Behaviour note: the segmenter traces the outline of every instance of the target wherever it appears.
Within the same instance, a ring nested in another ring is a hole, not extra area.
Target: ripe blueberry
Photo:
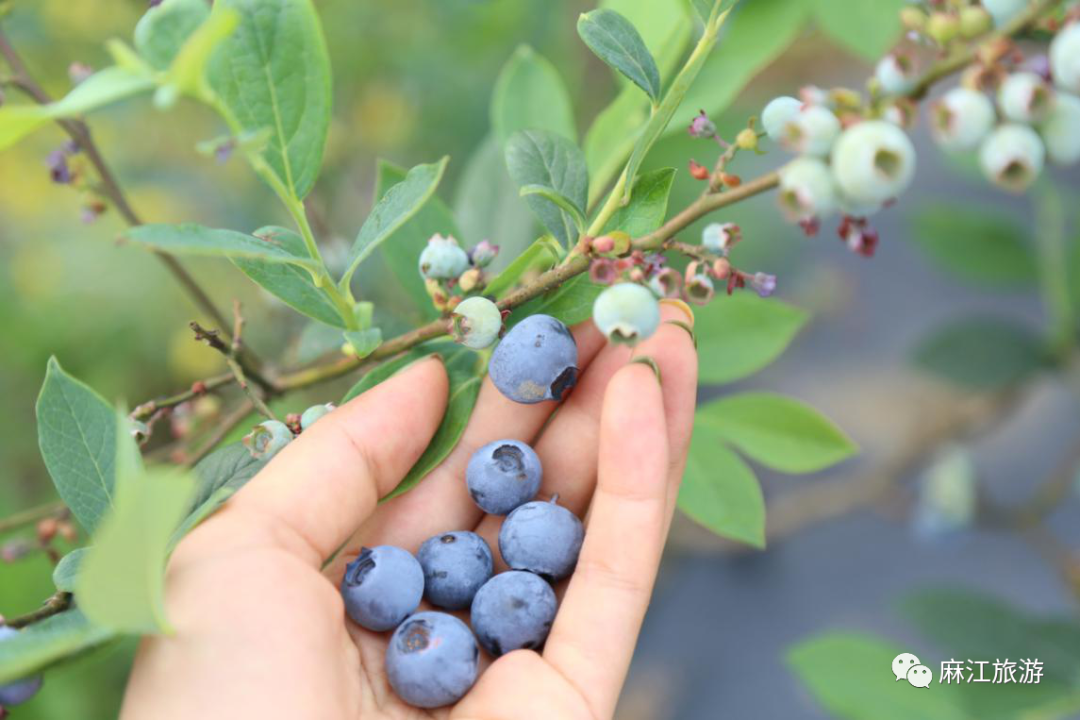
[[[27,702],[39,691],[43,681],[41,676],[39,675],[0,686],[0,707],[14,706]],[[0,643],[18,636],[19,631],[6,625],[0,625]]]
[[[584,529],[580,520],[569,510],[557,504],[557,496],[548,501],[533,501],[516,508],[505,520],[499,532],[499,546],[501,555],[510,568],[532,572],[554,581],[567,577],[575,567],[584,537]]]
[[[1032,72],[1018,72],[1008,76],[1001,85],[998,91],[998,105],[1006,119],[1020,123],[1035,123],[1046,119],[1054,104],[1054,94],[1052,89],[1043,78]]]
[[[395,693],[408,704],[422,708],[436,708],[456,702],[464,696],[475,682],[478,671],[479,648],[471,631],[466,624],[454,616],[438,612],[420,612],[408,618],[394,631],[386,650],[385,667],[388,680]]]
[[[301,430],[307,430],[318,420],[329,413],[337,407],[332,403],[312,406],[307,409],[301,414],[300,421]]]
[[[1080,98],[1060,91],[1054,107],[1047,118],[1038,128],[1046,147],[1047,157],[1051,162],[1061,165],[1069,165],[1080,161]]]
[[[464,531],[457,531],[439,534],[428,539],[420,547],[417,557],[424,574],[426,598],[434,605],[451,610],[461,610],[469,606],[478,589],[491,578],[493,571],[493,557],[487,542],[476,533]]]
[[[294,437],[292,431],[282,422],[275,420],[267,420],[254,427],[252,431],[243,438],[243,442],[253,458],[269,460],[288,444]]]
[[[623,282],[605,289],[595,300],[593,308],[593,320],[600,331],[613,343],[633,345],[653,335],[660,324],[660,312],[658,300],[651,291],[643,286],[635,283]]]
[[[764,109],[761,116],[762,125],[770,139],[779,143],[784,137],[784,128],[799,112],[803,104],[800,100],[789,96],[780,96],[769,102]]]
[[[539,457],[529,445],[516,440],[500,440],[481,447],[471,457],[466,470],[466,481],[469,494],[481,509],[490,514],[505,515],[535,497],[542,480],[542,467]]]
[[[785,214],[793,221],[807,220],[826,217],[835,211],[837,202],[836,184],[828,166],[821,159],[810,157],[801,157],[783,167],[780,173],[780,191],[778,195],[778,201]]]
[[[461,248],[453,237],[446,237],[436,234],[430,238],[427,245],[421,253],[419,260],[419,269],[422,276],[429,279],[444,280],[456,278],[468,269],[470,264],[468,254]]]
[[[814,156],[823,157],[828,155],[841,131],[840,121],[832,111],[819,105],[810,105],[804,107],[791,119],[784,126],[781,143],[791,151]]]
[[[520,649],[539,649],[546,639],[556,614],[557,606],[556,596],[550,584],[535,574],[518,571],[510,571],[496,575],[480,588],[472,602],[470,619],[480,645],[495,657]]]
[[[888,122],[871,120],[862,122],[845,130],[836,143],[831,156],[831,167],[838,186],[843,195],[852,203],[868,205],[879,204],[899,196],[911,183],[915,170],[915,150],[911,141],[903,130]]]
[[[1049,56],[1052,75],[1055,83],[1058,87],[1073,93],[1080,93],[1080,22],[1073,22],[1060,31],[1050,45]]]
[[[1006,124],[999,127],[990,134],[980,147],[979,155],[980,165],[986,177],[1003,188],[1016,192],[1022,192],[1034,181],[1043,169],[1046,151],[1041,139],[1029,126],[1018,124]]]
[[[502,315],[496,304],[487,298],[476,296],[464,300],[454,308],[452,322],[452,333],[455,340],[468,347],[476,349],[486,348],[496,341],[502,329]]]
[[[995,110],[989,98],[982,93],[963,87],[957,87],[947,92],[942,98],[931,105],[931,130],[936,141],[946,150],[971,150],[978,146],[992,129],[996,121]]]
[[[389,631],[417,609],[424,592],[424,573],[417,559],[406,550],[392,546],[385,545],[372,548],[363,548],[358,557],[347,565],[341,585],[341,590],[348,615],[361,626],[374,631]]]
[[[576,342],[566,325],[550,315],[537,314],[526,318],[512,328],[496,347],[489,364],[489,373],[493,382],[503,395],[516,402],[530,404],[548,400],[559,400],[576,384],[578,372]]]

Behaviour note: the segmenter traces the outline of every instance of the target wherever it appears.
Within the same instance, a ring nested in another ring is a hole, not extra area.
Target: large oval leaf
[[[695,327],[698,339],[699,379],[706,383],[730,383],[755,373],[773,361],[782,353],[805,323],[808,317],[807,313],[799,308],[774,299],[763,299],[751,293],[737,293],[731,296],[720,297],[696,313]]]
[[[575,142],[577,137],[569,94],[559,74],[551,63],[528,46],[524,45],[518,48],[500,72],[493,91],[491,103],[491,125],[501,144],[505,144],[511,135],[517,131],[531,129],[546,130]]]
[[[320,169],[331,113],[330,63],[320,23],[311,0],[217,0],[217,5],[239,13],[240,22],[234,33],[218,47],[210,61],[207,78],[216,98],[215,103],[236,134],[269,132],[269,142],[259,155],[265,163],[264,175],[274,188],[295,200],[304,198],[313,186]]]
[[[581,15],[578,19],[577,30],[584,43],[603,61],[643,90],[655,103],[659,100],[661,88],[659,71],[655,61],[637,30],[630,21],[616,11],[608,9],[598,9]]]
[[[761,548],[765,547],[765,504],[761,489],[753,470],[732,451],[716,441],[705,428],[699,427],[694,431],[684,477],[678,495],[678,508],[692,519],[718,535]]]
[[[545,187],[567,199],[582,215],[587,202],[588,176],[583,153],[569,140],[553,133],[540,130],[526,130],[513,133],[506,145],[506,164],[511,177],[520,188],[533,185]],[[578,237],[573,213],[566,212],[551,200],[535,195],[530,195],[525,199],[541,222],[566,246]]]

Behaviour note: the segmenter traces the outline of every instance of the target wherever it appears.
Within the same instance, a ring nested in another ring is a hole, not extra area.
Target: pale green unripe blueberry
[[[633,345],[653,335],[660,324],[660,310],[658,300],[649,289],[635,283],[624,282],[609,287],[598,296],[593,307],[593,319],[597,327],[611,342]]]
[[[335,409],[337,407],[332,403],[324,403],[326,404],[316,405],[308,408],[301,414],[299,422],[302,431],[306,431],[317,421]]]
[[[493,301],[483,297],[475,296],[464,300],[454,308],[452,321],[453,325],[453,336],[457,342],[474,349],[486,348],[497,340],[502,329],[503,324],[501,311]]]
[[[914,88],[918,80],[918,74],[914,64],[908,56],[901,54],[891,53],[881,59],[875,69],[875,76],[883,92],[889,95],[897,95],[906,93]]]
[[[1059,92],[1055,106],[1048,117],[1038,128],[1045,145],[1047,157],[1050,162],[1060,165],[1070,165],[1080,161],[1080,98],[1064,92]]]
[[[938,144],[945,149],[952,151],[973,149],[981,143],[997,123],[993,104],[987,96],[974,90],[958,86],[948,92],[931,106],[931,131]]]
[[[421,275],[425,278],[444,280],[456,278],[466,271],[470,265],[468,254],[461,248],[453,237],[446,237],[436,234],[429,240],[427,245],[421,253],[419,260],[419,268]]]
[[[832,111],[822,106],[812,105],[803,108],[790,120],[784,126],[781,143],[784,147],[795,152],[821,157],[828,155],[841,131],[840,121]]]
[[[995,25],[1000,26],[1005,24],[1014,18],[1028,6],[1029,0],[982,0],[981,4],[994,18]]]
[[[252,431],[243,439],[243,443],[248,449],[251,456],[257,459],[269,460],[288,444],[293,438],[292,432],[285,423],[275,420],[267,420],[254,427]]]
[[[866,218],[876,213],[882,209],[884,204],[880,202],[859,202],[848,197],[843,193],[838,190],[838,207],[840,212],[844,215],[857,218]]]
[[[916,160],[914,146],[904,131],[891,123],[879,120],[872,120],[859,123],[845,130],[836,143],[831,156],[832,171],[841,193],[853,203],[864,205],[880,204],[897,197],[905,191],[914,177]]]
[[[784,135],[784,128],[799,112],[803,104],[800,100],[789,96],[780,96],[769,102],[764,109],[761,116],[762,125],[770,139],[776,142],[780,142]]]
[[[1050,45],[1049,56],[1052,76],[1055,84],[1059,87],[1071,92],[1080,94],[1080,22],[1073,22],[1060,31]]]
[[[1030,126],[1018,124],[1007,124],[999,127],[989,135],[982,145],[979,152],[980,165],[986,177],[999,186],[1015,192],[1022,192],[1035,180],[1043,168],[1045,160],[1045,148],[1041,139]]]
[[[711,223],[705,227],[702,233],[702,246],[710,252],[721,255],[726,255],[732,246],[739,242],[741,238],[741,229],[737,224],[729,223]]]
[[[1046,118],[1054,105],[1054,91],[1039,75],[1029,72],[1020,72],[1009,75],[998,90],[998,105],[1005,117],[1015,122],[1036,123]]]
[[[784,166],[780,172],[780,189],[778,197],[781,207],[790,219],[798,221],[826,217],[835,211],[837,204],[837,190],[833,176],[825,162],[815,157],[801,157]]]

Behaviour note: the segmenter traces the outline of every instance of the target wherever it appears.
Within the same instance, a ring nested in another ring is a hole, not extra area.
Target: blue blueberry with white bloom
[[[1010,75],[1003,81],[998,91],[998,105],[1006,119],[1021,123],[1036,123],[1045,119],[1053,108],[1055,98],[1053,90],[1043,78],[1032,72],[1018,72]]]
[[[494,384],[504,396],[518,403],[532,404],[548,400],[561,400],[576,383],[578,375],[577,361],[578,355],[576,343],[569,329],[560,321],[548,315],[538,314],[526,318],[513,327],[497,345],[489,363],[489,374]]]
[[[842,194],[852,202],[860,204],[871,205],[883,203],[902,194],[912,182],[915,171],[915,149],[907,134],[897,126],[882,120],[871,120],[859,123],[845,130],[836,143],[831,156],[832,173]]]
[[[480,508],[490,514],[505,515],[534,498],[540,487],[543,475],[541,462],[535,451],[524,442],[507,439],[486,444],[472,455],[466,469],[466,483],[470,495]]]
[[[420,708],[436,708],[455,703],[463,697],[475,683],[478,673],[479,647],[472,632],[466,624],[454,616],[439,612],[419,612],[401,623],[392,635],[386,651],[385,666],[387,678],[394,692],[407,704]]]
[[[803,154],[826,158],[841,132],[841,123],[833,112],[827,108],[819,105],[809,105],[804,107],[791,119],[785,124],[781,144],[790,150]]]
[[[452,335],[457,342],[474,349],[483,349],[494,343],[498,338],[503,326],[502,315],[497,305],[488,298],[476,296],[461,301],[454,309],[452,317]]]
[[[1047,118],[1038,128],[1046,148],[1047,159],[1051,162],[1060,165],[1071,165],[1080,161],[1080,98],[1060,91],[1054,107]]]
[[[533,501],[516,508],[505,520],[499,532],[499,546],[502,557],[511,569],[528,571],[554,581],[570,576],[575,566],[584,540],[584,529],[580,519],[566,508],[558,505],[556,496],[549,501]]]
[[[473,629],[481,646],[495,657],[520,649],[539,649],[547,638],[557,612],[557,598],[549,582],[532,573],[519,571],[509,571],[494,576],[478,591],[472,603],[470,618]]]
[[[406,550],[395,546],[383,545],[372,548],[363,548],[357,558],[348,564],[340,588],[349,617],[364,628],[379,632],[394,628],[417,609],[424,593],[424,572],[416,558]]]
[[[649,289],[636,283],[624,282],[612,286],[601,292],[594,302],[593,311],[593,320],[599,330],[613,343],[633,345],[652,336],[660,325],[660,308],[656,297]]]
[[[425,583],[425,597],[434,605],[451,610],[459,610],[469,607],[477,591],[491,578],[493,571],[493,555],[486,541],[476,533],[465,531],[440,533],[428,539],[420,547],[417,558],[423,570]]]
[[[1052,75],[1055,85],[1060,88],[1073,93],[1080,94],[1080,22],[1073,22],[1061,30],[1050,44],[1049,57]]]
[[[985,176],[1000,187],[1015,192],[1024,192],[1038,176],[1044,167],[1046,152],[1045,146],[1036,132],[1029,126],[1015,123],[1002,125],[993,131],[982,144],[979,151],[980,166]]]
[[[784,128],[799,112],[803,105],[802,101],[790,96],[780,96],[770,101],[763,110],[761,117],[762,125],[770,139],[776,142],[780,142],[784,136]]]
[[[419,269],[422,276],[427,279],[444,280],[457,278],[470,267],[469,257],[465,250],[461,248],[453,237],[436,234],[430,238],[427,245],[421,253],[419,260]]]
[[[996,116],[992,101],[984,94],[965,87],[958,87],[952,89],[931,105],[931,131],[935,140],[946,150],[954,151],[975,149],[981,143],[993,128],[996,122]]]
[[[781,207],[791,220],[798,221],[827,217],[836,210],[838,198],[834,176],[824,161],[813,157],[801,157],[789,163],[780,170],[780,180],[778,200]]]
[[[42,686],[43,678],[39,675],[9,683],[0,687],[0,707],[9,707],[25,703],[35,696]],[[12,639],[19,635],[19,631],[7,625],[0,625],[0,643]]]

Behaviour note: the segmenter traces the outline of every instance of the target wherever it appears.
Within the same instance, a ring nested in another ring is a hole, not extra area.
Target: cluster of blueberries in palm
[[[505,517],[498,538],[499,553],[510,570],[494,575],[494,554],[485,539],[471,531],[441,532],[422,543],[416,556],[401,548],[390,546],[367,547],[348,565],[340,587],[348,616],[363,628],[378,632],[393,630],[386,652],[385,665],[390,685],[402,700],[417,707],[432,708],[456,702],[473,686],[479,672],[480,647],[494,657],[519,649],[541,648],[554,621],[558,602],[552,584],[572,574],[585,535],[581,521],[553,498],[549,501],[534,500],[542,480],[541,462],[531,446],[516,440],[501,440],[483,446],[474,453],[467,466],[465,484],[470,495],[484,512]],[[438,610],[417,612],[423,599]],[[453,613],[467,610],[471,627]]]

